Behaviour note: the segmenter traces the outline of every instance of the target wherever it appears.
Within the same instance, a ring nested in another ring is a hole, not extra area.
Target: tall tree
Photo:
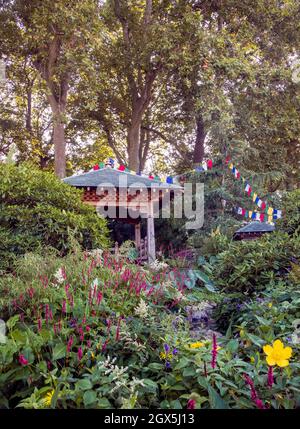
[[[52,112],[55,171],[57,176],[64,177],[66,170],[66,150],[65,127],[67,116],[67,101],[70,88],[78,74],[80,68],[84,62],[88,62],[87,56],[93,33],[98,24],[98,2],[94,0],[84,0],[79,2],[74,0],[65,1],[61,0],[17,0],[4,2],[4,6],[1,11],[1,20],[5,22],[0,32],[2,43],[2,50],[8,57],[12,54],[29,58],[32,66],[37,70],[44,83],[44,92]]]

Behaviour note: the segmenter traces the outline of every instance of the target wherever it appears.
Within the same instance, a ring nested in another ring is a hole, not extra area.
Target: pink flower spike
[[[27,365],[28,364],[28,360],[25,358],[23,354],[20,354],[19,357],[19,363],[23,366]]]
[[[257,408],[261,409],[265,409],[265,407],[262,401],[263,400],[257,399],[254,401],[257,407]]]
[[[269,366],[268,371],[268,378],[267,383],[269,388],[273,388],[272,387],[274,383],[273,369],[272,366]]]
[[[72,335],[68,341],[67,346],[67,353],[70,353],[73,343],[73,337]]]
[[[81,347],[79,347],[77,355],[78,357],[78,359],[80,362],[83,356],[83,352]]]
[[[187,409],[195,409],[196,407],[196,401],[193,399],[189,399],[187,405]]]
[[[213,334],[213,338],[212,353],[211,366],[214,370],[216,366],[217,354],[217,345],[216,336],[217,335]]]
[[[101,292],[98,292],[97,297],[97,301],[96,302],[98,306],[101,302],[103,297],[103,296]]]

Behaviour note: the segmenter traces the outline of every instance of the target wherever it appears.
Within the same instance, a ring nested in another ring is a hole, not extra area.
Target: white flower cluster
[[[105,369],[104,375],[108,375],[112,374],[113,376],[111,381],[113,381],[120,378],[127,372],[128,368],[129,367],[119,367],[115,365],[116,357],[112,359],[111,359],[109,355],[106,360],[98,363],[98,368],[101,369]]]
[[[63,269],[62,267],[58,269],[54,275],[55,281],[56,279],[56,284],[52,285],[56,288],[59,288],[59,285],[63,283],[65,279],[64,280]]]
[[[90,286],[91,292],[93,297],[94,296],[95,296],[98,290],[99,283],[99,279],[97,278],[95,278],[92,282]]]
[[[131,335],[130,332],[126,331],[121,328],[121,337],[124,344],[124,349],[131,349],[132,351],[133,347],[135,351],[141,351],[146,350],[146,346],[143,344],[137,341],[137,334],[134,334],[134,339]]]
[[[90,256],[98,260],[101,260],[103,255],[103,250],[99,248],[95,249],[94,249],[87,253],[90,255]]]
[[[159,271],[165,269],[169,267],[167,263],[163,262],[160,262],[160,261],[156,259],[157,260],[155,260],[149,264],[149,266],[152,270],[157,271]]]
[[[137,307],[135,308],[134,313],[139,317],[143,319],[145,319],[147,317],[149,310],[148,306],[143,299],[141,299]]]

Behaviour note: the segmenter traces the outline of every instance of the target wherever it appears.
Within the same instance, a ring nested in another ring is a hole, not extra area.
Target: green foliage
[[[279,229],[284,231],[291,235],[300,235],[300,189],[290,192],[286,193],[283,198],[282,202],[282,206],[284,207],[283,215],[281,219],[277,223]]]
[[[231,242],[226,250],[219,254],[213,272],[216,283],[224,290],[230,292],[240,292],[247,294],[263,289],[269,284],[275,284],[283,276],[287,276],[288,272],[291,267],[291,259],[299,255],[300,249],[299,239],[295,238],[290,238],[287,234],[278,232],[270,235],[266,235],[256,240]]]
[[[0,256],[1,262],[0,268],[4,269],[9,267],[14,257],[44,246],[52,247],[58,250],[61,254],[65,254],[70,248],[73,237],[85,248],[108,246],[106,222],[95,214],[94,209],[81,203],[81,193],[62,182],[49,173],[42,172],[29,165],[16,166],[1,164],[0,169],[0,201],[1,209],[0,220],[1,252]]]
[[[62,259],[52,254],[45,256],[31,254],[20,259],[16,267],[16,275],[5,275],[0,280],[0,311],[6,323],[6,341],[0,344],[0,406],[6,408],[22,407],[27,408],[144,408],[185,409],[190,398],[196,401],[196,408],[256,408],[244,379],[245,373],[251,377],[263,405],[270,408],[296,408],[299,385],[299,345],[293,331],[294,318],[299,317],[299,293],[282,285],[276,289],[270,288],[260,302],[253,299],[236,313],[236,318],[222,338],[217,338],[216,367],[212,367],[212,337],[192,339],[184,308],[198,294],[198,299],[211,299],[214,295],[220,309],[225,306],[219,294],[197,292],[198,288],[182,293],[182,285],[166,272],[161,272],[158,279],[151,270],[134,265],[101,252],[83,253],[78,249]],[[293,354],[289,366],[281,371],[274,369],[275,382],[271,390],[267,384],[268,367],[261,347],[279,338],[287,345],[290,336],[294,337]],[[207,281],[204,272],[198,272],[203,282]],[[173,313],[171,304],[177,303],[177,312]]]

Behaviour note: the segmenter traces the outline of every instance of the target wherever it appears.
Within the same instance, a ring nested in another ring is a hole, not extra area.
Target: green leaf
[[[208,389],[210,404],[212,409],[229,409],[230,407],[228,405],[221,397],[217,392],[216,390],[212,388],[209,384]]]
[[[97,395],[95,391],[91,390],[87,390],[86,392],[85,390],[83,397],[83,401],[85,406],[88,406],[96,402],[97,400]]]
[[[80,389],[81,390],[88,390],[92,388],[93,386],[90,380],[88,379],[81,379],[83,380],[79,380],[76,384],[76,387]]]
[[[194,376],[195,374],[195,369],[191,367],[187,367],[189,368],[184,368],[183,372],[183,376],[185,377]]]
[[[179,400],[178,399],[176,400],[172,400],[170,404],[171,404],[171,408],[174,409],[182,409],[182,406]]]
[[[186,388],[187,387],[182,384],[176,383],[178,384],[176,384],[172,386],[171,386],[169,390],[173,390],[180,391],[188,389]]]
[[[103,409],[107,409],[111,408],[111,404],[107,398],[100,398],[98,401],[98,408]]]
[[[53,359],[54,360],[60,359],[64,357],[65,357],[66,353],[66,345],[63,343],[60,343],[56,344],[53,350],[52,360]]]
[[[205,273],[199,270],[196,270],[194,271],[197,278],[201,280],[204,284],[204,285],[208,291],[212,292],[216,292],[216,290],[213,283]]]
[[[264,345],[265,343],[265,341],[259,337],[255,335],[247,333],[246,335],[248,339],[256,345],[260,347]]]
[[[236,352],[238,350],[239,346],[239,341],[235,339],[233,339],[228,342],[226,347],[228,351],[230,351],[232,353]]]
[[[19,315],[16,315],[12,317],[7,321],[6,325],[9,330],[11,330],[16,324],[19,320]]]
[[[188,366],[191,362],[190,360],[185,357],[182,357],[177,364],[174,369],[177,370],[179,370]]]
[[[155,363],[150,363],[148,366],[149,369],[154,370],[161,370],[163,367],[163,365],[159,363],[157,363],[153,362]]]
[[[148,391],[154,392],[156,391],[158,387],[157,383],[150,379],[143,379],[143,383],[145,387],[146,387]]]

